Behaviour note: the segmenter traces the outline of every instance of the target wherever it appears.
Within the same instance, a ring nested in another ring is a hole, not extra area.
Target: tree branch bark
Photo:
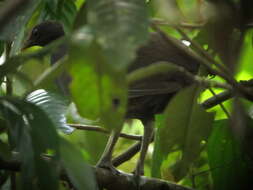
[[[96,126],[91,126],[79,124],[68,124],[69,126],[74,128],[77,129],[81,130],[94,131],[103,133],[107,134],[111,134],[109,133],[111,132],[103,128]],[[120,133],[120,137],[122,137],[128,139],[140,141],[142,138],[142,136],[138,135],[131,135],[124,133]]]
[[[97,182],[100,188],[105,188],[108,190],[113,190],[117,189],[126,190],[130,190],[128,189],[135,190],[139,189],[142,190],[194,190],[190,188],[189,188],[170,182],[154,178],[146,177],[144,176],[140,177],[139,181],[140,186],[138,187],[136,186],[135,179],[133,174],[131,174],[120,172],[116,174],[112,173],[111,171],[106,169],[93,167],[96,175]],[[0,158],[0,169],[18,172],[21,170],[21,163],[17,161],[4,161],[4,160]],[[69,183],[71,183],[66,173],[62,172],[61,175],[61,180],[65,180]]]

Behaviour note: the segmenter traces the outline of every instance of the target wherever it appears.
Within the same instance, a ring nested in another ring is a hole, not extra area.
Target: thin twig
[[[71,127],[81,130],[91,131],[95,131],[107,134],[111,134],[109,133],[111,132],[103,128],[96,126],[91,126],[79,124],[67,124]],[[120,137],[126,138],[128,139],[140,141],[142,138],[142,136],[138,135],[131,135],[124,133],[120,133]]]
[[[141,142],[138,142],[134,144],[121,154],[120,155],[116,157],[112,160],[113,166],[117,167],[125,162],[129,160],[140,151],[141,146]]]
[[[233,97],[232,91],[228,91],[230,90],[222,92],[218,94],[217,94],[214,96],[206,100],[202,103],[201,104],[205,109],[209,109],[229,99]]]
[[[221,64],[220,64],[211,56],[197,43],[190,38],[188,36],[184,31],[179,28],[180,27],[175,26],[174,28],[181,34],[183,38],[191,43],[192,47],[194,47],[200,54],[201,55],[203,56],[208,60],[214,65],[227,75],[229,75],[231,73],[227,67],[225,65]]]
[[[189,38],[187,34],[182,30],[176,26],[175,25],[175,29],[188,41],[191,42],[192,46],[200,53],[200,55],[204,56],[204,57],[208,63],[209,64],[205,66],[212,65],[212,64],[214,65],[218,68],[219,68],[221,72],[218,72],[218,75],[224,79],[236,89],[236,90],[244,95],[244,97],[251,101],[253,101],[253,96],[251,92],[250,92],[234,79],[235,78],[231,75],[231,71],[223,64],[220,64],[213,59],[201,46]],[[214,72],[213,74],[215,74]]]
[[[10,96],[12,95],[13,91],[12,77],[8,76],[6,78],[6,94]],[[11,48],[11,44],[10,42],[6,42],[5,47],[5,60],[8,60],[10,57]]]
[[[206,100],[202,103],[200,104],[206,109],[208,109],[213,107],[233,97],[234,95],[233,91],[232,90],[229,90],[222,92]],[[250,90],[251,88],[252,90],[253,84],[253,79],[246,81],[240,81],[240,84],[245,88]]]
[[[176,42],[175,41],[174,39],[164,33],[160,28],[155,25],[151,25],[151,26],[156,32],[160,34],[163,39],[169,43],[172,44],[186,54],[194,59],[205,67],[213,74],[225,79],[226,77],[223,73],[218,70],[216,70],[213,68],[212,67],[212,63],[209,61],[203,58],[194,52],[190,49]]]
[[[154,24],[164,26],[174,27],[176,26],[188,29],[199,29],[203,27],[204,25],[204,24],[188,23],[183,23],[183,22],[176,25],[170,22],[168,22],[162,19],[156,18],[154,18],[150,21]]]
[[[173,44],[183,52],[184,52],[190,56],[195,59],[201,64],[207,68],[212,74],[219,76],[225,80],[234,87],[237,92],[242,94],[244,98],[249,99],[247,100],[253,101],[253,96],[252,92],[245,88],[240,84],[231,76],[230,75],[229,71],[228,69],[228,73],[224,71],[227,69],[223,69],[226,67],[219,68],[223,70],[217,70],[213,68],[212,69],[212,64],[215,64],[206,58],[208,57],[202,57],[196,54],[196,53],[185,47],[180,44],[176,43],[173,39],[164,33],[160,28],[153,24],[152,23],[151,27],[162,36],[165,41],[168,41],[168,43],[172,43]],[[192,41],[188,36],[187,40],[188,38],[192,43]],[[220,67],[220,64],[218,64],[219,66],[217,67]]]
[[[229,113],[226,109],[224,105],[220,102],[219,104],[221,108],[228,118],[230,118],[230,114]],[[210,87],[209,90],[215,98],[216,94]]]

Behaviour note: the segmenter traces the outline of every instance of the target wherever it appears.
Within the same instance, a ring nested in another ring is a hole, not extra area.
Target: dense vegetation
[[[0,0],[0,53],[1,57],[0,78],[0,189],[45,189],[49,190],[64,189],[98,189],[98,186],[110,189],[135,189],[134,184],[128,179],[137,162],[143,125],[137,120],[125,120],[127,100],[127,85],[148,75],[160,73],[173,68],[161,64],[126,74],[127,67],[135,57],[136,49],[147,41],[150,31],[158,32],[167,40],[173,37],[181,40],[190,47],[182,50],[201,62],[198,76],[191,76],[194,81],[193,85],[180,91],[169,103],[163,113],[155,116],[155,139],[150,145],[145,164],[145,181],[142,177],[141,189],[181,189],[216,190],[251,189],[253,185],[251,181],[253,174],[252,150],[253,138],[252,104],[253,98],[252,84],[253,68],[252,30],[253,20],[253,1],[247,0],[122,0]],[[32,27],[46,20],[57,20],[63,24],[66,36],[45,47],[34,47],[21,51],[22,47]],[[108,170],[93,167],[99,159],[104,149],[110,131],[123,127],[122,135],[114,151],[114,164],[126,173],[120,175],[112,173]],[[65,97],[56,89],[55,80],[64,70],[68,70],[72,78],[69,88],[71,96]],[[50,57],[60,43],[68,43],[69,53],[54,65],[50,67]],[[135,147],[120,157],[119,156],[131,146]],[[118,104],[115,109],[115,98]]]

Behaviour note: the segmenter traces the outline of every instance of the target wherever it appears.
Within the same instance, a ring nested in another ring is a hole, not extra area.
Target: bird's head
[[[35,26],[30,33],[30,34],[28,38],[24,44],[23,49],[30,48],[28,47],[35,46],[45,46],[52,42],[53,41],[63,36],[64,35],[64,31],[61,23],[54,21],[45,21]]]

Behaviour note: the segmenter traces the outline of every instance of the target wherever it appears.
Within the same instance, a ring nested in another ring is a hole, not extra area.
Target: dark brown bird
[[[136,82],[129,87],[129,94],[128,107],[126,115],[126,118],[135,118],[141,120],[144,126],[144,136],[142,142],[140,158],[135,171],[136,176],[143,174],[144,161],[148,146],[152,136],[152,123],[154,119],[154,115],[163,111],[171,98],[181,89],[191,84],[193,82],[182,73],[178,72],[156,75]],[[197,73],[199,65],[198,61],[190,56],[173,44],[167,41],[158,33],[152,33],[149,40],[146,44],[139,48],[136,54],[136,58],[130,66],[128,71],[130,72],[143,67],[163,61],[173,63],[184,68],[193,74]],[[64,33],[61,23],[50,21],[46,21],[34,27],[25,45],[25,48],[35,45],[44,46],[64,35]],[[113,148],[119,136],[118,132],[113,132],[108,142],[109,142],[102,157],[98,164],[100,166],[113,169],[111,162]],[[67,48],[63,44],[52,56],[52,63],[57,60],[67,52]]]

